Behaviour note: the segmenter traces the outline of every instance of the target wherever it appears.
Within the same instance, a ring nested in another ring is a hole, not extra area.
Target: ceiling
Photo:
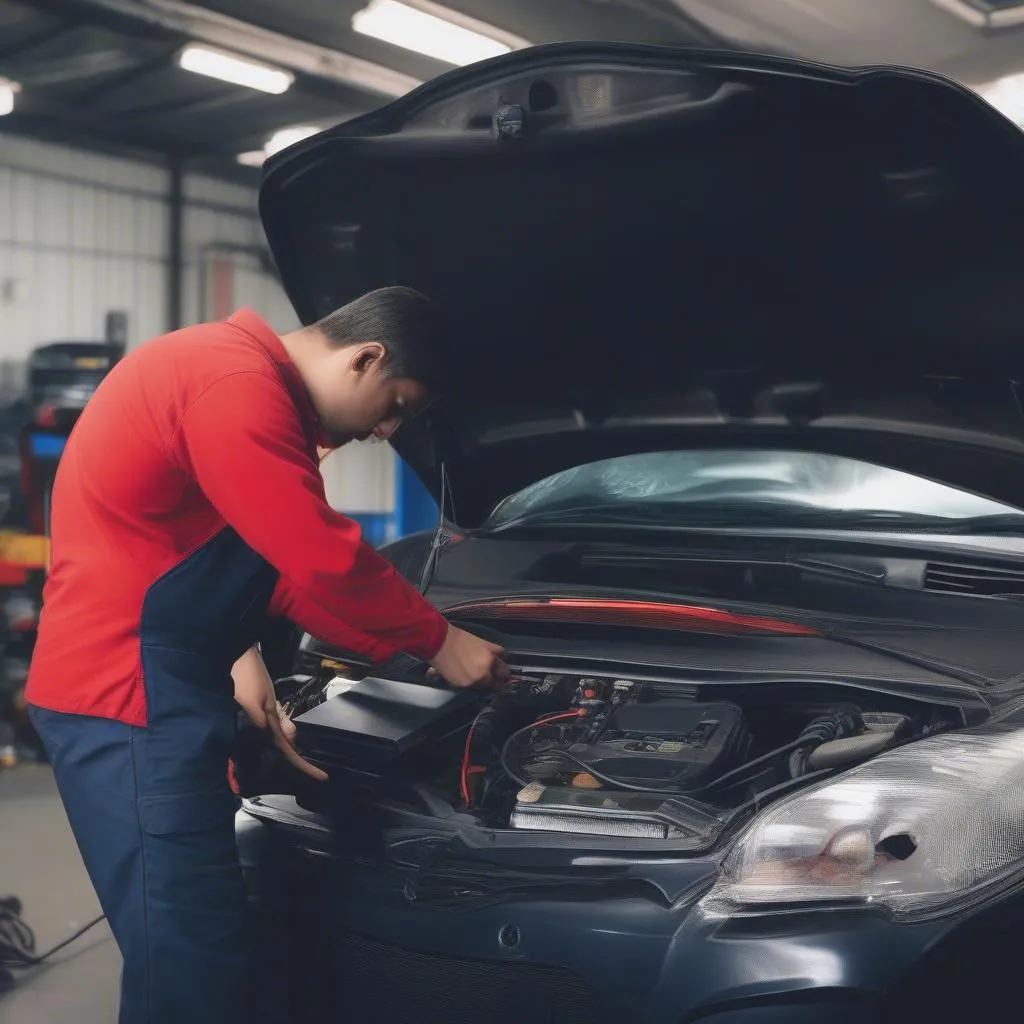
[[[0,120],[0,129],[90,147],[179,161],[194,170],[254,181],[257,171],[238,165],[237,154],[261,149],[273,132],[295,124],[331,124],[372,108],[411,86],[450,69],[450,65],[353,32],[350,19],[368,0],[204,0],[0,0],[0,77],[20,83],[14,113]],[[989,8],[1008,8],[1014,0],[727,0],[446,0],[445,6],[534,43],[594,39],[742,48],[799,55],[835,64],[902,63],[939,70],[974,85],[1024,70],[1024,27],[996,30],[973,24]],[[295,81],[282,95],[270,95],[185,71],[176,65],[181,48],[193,40],[289,70]],[[959,14],[942,6],[961,6]]]
[[[675,4],[712,30],[740,45],[762,50],[783,50],[826,63],[854,65],[892,64],[928,68],[976,87],[1004,76],[1024,72],[1024,0],[782,0],[675,0]],[[988,9],[997,23],[999,11],[1011,22],[1019,15],[1021,23],[1001,27],[972,24],[971,17],[983,18]]]

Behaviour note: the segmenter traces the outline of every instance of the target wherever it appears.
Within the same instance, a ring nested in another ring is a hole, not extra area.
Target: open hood
[[[403,427],[395,445],[437,495],[443,459],[458,523],[472,527],[502,496],[563,467],[632,451],[728,445],[832,452],[912,472],[1024,507],[1024,244],[1024,134],[967,89],[928,73],[892,68],[841,70],[784,59],[627,45],[542,46],[451,73],[391,104],[279,154],[266,166],[260,211],[286,290],[306,324],[369,289],[397,282],[421,289],[442,304],[451,324],[453,367],[450,395],[430,417]]]

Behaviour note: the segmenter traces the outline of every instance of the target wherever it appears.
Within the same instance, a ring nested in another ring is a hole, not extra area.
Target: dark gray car
[[[444,525],[388,553],[452,620],[502,642],[517,676],[503,694],[451,694],[408,658],[372,668],[305,638],[298,674],[278,684],[309,756],[330,767],[330,785],[303,784],[269,763],[248,762],[238,838],[262,921],[259,943],[265,1011],[276,1019],[444,1024],[515,1022],[678,1024],[962,1019],[1012,996],[1024,863],[1024,418],[1022,414],[1024,135],[970,92],[926,73],[886,68],[840,70],[778,59],[628,46],[569,45],[527,51],[445,76],[387,107],[279,154],[266,169],[260,208],[289,297],[306,323],[369,288],[400,281],[434,295],[451,317],[452,394],[394,442],[441,502]]]

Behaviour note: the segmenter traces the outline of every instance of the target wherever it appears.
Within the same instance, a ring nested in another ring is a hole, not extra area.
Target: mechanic
[[[401,650],[422,658],[453,687],[499,682],[508,675],[499,648],[452,626],[361,538],[358,526],[329,508],[317,463],[318,450],[373,436],[385,438],[432,397],[441,366],[442,331],[431,301],[407,288],[388,288],[365,295],[303,330],[280,337],[252,311],[242,310],[224,322],[189,327],[135,348],[102,382],[73,430],[60,463],[53,492],[51,564],[27,690],[31,717],[45,744],[77,843],[123,956],[120,1024],[228,1024],[241,1016],[247,981],[246,904],[234,835],[235,800],[229,786],[227,764],[235,733],[237,702],[299,769],[324,777],[292,747],[256,646],[266,617],[285,617],[321,639],[380,661]]]

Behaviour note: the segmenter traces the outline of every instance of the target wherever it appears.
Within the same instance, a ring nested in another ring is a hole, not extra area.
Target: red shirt
[[[244,309],[225,322],[195,326],[154,340],[129,353],[102,382],[72,431],[58,468],[51,507],[51,563],[26,693],[29,702],[54,711],[98,716],[144,726],[146,711],[140,658],[139,621],[147,587],[227,525],[281,573],[269,613],[288,618],[320,639],[380,661],[401,650],[430,660],[446,637],[447,622],[387,561],[362,541],[359,526],[329,508],[316,462],[317,423],[309,397],[279,338],[255,313]]]

